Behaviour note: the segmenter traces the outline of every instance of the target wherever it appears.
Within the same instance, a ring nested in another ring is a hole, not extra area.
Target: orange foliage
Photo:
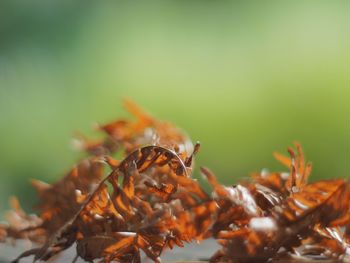
[[[28,256],[34,255],[35,260],[46,260],[75,244],[77,256],[87,261],[99,260],[103,262],[141,262],[141,251],[154,262],[159,262],[161,253],[176,246],[183,247],[185,242],[198,241],[213,237],[223,246],[212,258],[210,262],[265,262],[269,260],[294,255],[310,257],[314,256],[339,259],[346,255],[349,246],[350,220],[350,185],[346,180],[333,180],[308,183],[312,164],[306,163],[301,146],[296,142],[296,153],[292,148],[288,149],[290,157],[275,153],[275,158],[289,169],[288,173],[279,172],[254,174],[251,179],[232,186],[222,186],[208,168],[201,168],[202,173],[212,187],[212,193],[208,194],[192,176],[194,154],[199,151],[199,144],[193,145],[187,136],[169,123],[159,121],[144,112],[128,100],[125,107],[135,116],[136,120],[118,120],[98,127],[105,135],[104,139],[97,141],[82,140],[83,147],[90,156],[80,162],[61,180],[51,185],[38,181],[31,182],[39,194],[38,216],[25,214],[16,199],[12,199],[12,208],[7,217],[8,224],[0,226],[0,238],[3,242],[9,239],[27,239],[42,245],[20,255],[14,262]],[[112,157],[117,151],[123,154],[122,160],[116,160]]]

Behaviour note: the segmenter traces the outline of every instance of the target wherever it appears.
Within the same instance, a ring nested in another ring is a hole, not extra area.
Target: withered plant
[[[34,256],[34,260],[48,260],[74,245],[77,254],[73,261],[79,257],[89,262],[141,262],[143,254],[155,262],[160,262],[161,253],[176,246],[183,247],[186,242],[199,241],[213,237],[223,246],[209,261],[214,262],[263,262],[291,257],[310,257],[343,259],[349,252],[350,214],[350,183],[341,179],[308,183],[308,178],[311,172],[311,164],[306,163],[301,146],[296,142],[296,150],[288,149],[290,158],[279,154],[274,155],[290,171],[254,174],[251,179],[231,186],[224,186],[219,183],[213,173],[206,168],[201,168],[202,173],[212,187],[212,193],[207,193],[192,176],[193,158],[199,149],[199,143],[193,145],[187,135],[167,122],[158,121],[141,110],[130,101],[126,101],[126,108],[135,116],[135,120],[118,120],[98,127],[105,135],[102,140],[92,141],[80,137],[81,147],[88,153],[88,157],[78,163],[59,181],[51,185],[38,181],[32,182],[41,200],[37,206],[38,215],[27,215],[21,208],[17,199],[11,198],[12,209],[7,215],[7,224],[0,225],[0,239],[5,242],[9,240],[26,239],[38,245],[32,249],[24,252],[13,262],[18,262],[22,257]],[[122,156],[120,160],[113,158],[117,153]]]

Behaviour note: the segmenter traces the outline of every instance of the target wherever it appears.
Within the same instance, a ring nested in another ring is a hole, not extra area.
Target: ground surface
[[[214,240],[206,240],[199,245],[195,243],[187,244],[185,248],[175,248],[166,252],[162,257],[162,262],[170,262],[193,261],[204,260],[209,258],[219,247]],[[25,250],[26,245],[29,245],[24,242],[18,242],[15,247],[7,245],[0,244],[0,263],[8,263],[19,255],[23,251]],[[75,249],[71,248],[51,262],[59,263],[62,262],[67,263],[72,261],[75,255]],[[24,259],[20,262],[27,263],[31,263],[33,260],[32,256],[28,258]],[[152,262],[149,260],[143,260],[143,262],[148,263]],[[78,260],[77,263],[83,263],[83,260]]]
[[[215,252],[219,247],[215,240],[207,240],[199,244],[194,243],[188,244],[183,248],[175,248],[172,250],[166,251],[162,257],[162,262],[190,263],[206,262]],[[0,263],[8,263],[19,255],[23,251],[25,250],[25,247],[29,245],[25,242],[17,242],[16,246],[0,244]],[[56,263],[67,263],[72,262],[75,255],[75,249],[71,248],[63,253],[58,257],[49,262]],[[314,260],[297,259],[287,260],[289,261],[284,260],[279,262],[297,263],[314,262],[312,263],[320,262],[325,263],[336,262],[338,261]],[[34,258],[30,257],[29,258],[23,259],[20,263],[32,263]],[[142,262],[147,263],[151,263],[151,261],[143,258]],[[83,263],[83,260],[78,260],[77,263]],[[350,262],[350,260],[345,260],[344,262]]]

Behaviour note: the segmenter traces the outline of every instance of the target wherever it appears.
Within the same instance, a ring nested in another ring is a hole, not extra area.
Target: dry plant
[[[188,136],[167,122],[158,121],[129,101],[125,101],[126,108],[135,116],[135,120],[119,120],[98,127],[105,134],[104,139],[95,141],[80,138],[82,148],[88,153],[88,157],[75,165],[67,175],[52,185],[32,180],[33,187],[37,190],[40,200],[37,206],[38,215],[29,215],[24,212],[15,198],[11,199],[12,210],[7,215],[7,224],[0,225],[0,239],[4,242],[20,239],[30,240],[38,246],[21,254],[14,262],[28,256],[34,256],[34,260],[48,260],[75,244],[77,255],[73,262],[79,257],[89,262],[141,262],[142,254],[159,263],[162,251],[178,246],[183,247],[185,242],[198,241],[213,237],[223,246],[209,261],[214,262],[264,262],[294,256],[325,258],[340,260],[349,252],[350,214],[350,183],[342,179],[308,183],[312,164],[306,163],[302,149],[299,144],[295,144],[296,150],[288,149],[290,157],[275,154],[276,158],[290,170],[286,173],[280,172],[254,174],[251,179],[232,186],[224,186],[219,183],[213,173],[206,168],[201,168],[202,173],[212,187],[212,193],[207,193],[192,176],[193,157],[199,151],[199,144],[193,145]],[[116,153],[122,156],[120,160],[113,159]]]

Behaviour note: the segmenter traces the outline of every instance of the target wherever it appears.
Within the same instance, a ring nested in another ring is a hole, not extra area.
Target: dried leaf
[[[267,262],[289,256],[319,257],[339,260],[350,252],[350,182],[341,179],[308,183],[312,165],[306,162],[300,143],[295,143],[296,150],[288,147],[289,157],[275,153],[276,159],[288,168],[288,172],[263,172],[252,176],[251,180],[242,181],[232,186],[223,186],[209,169],[201,167],[201,172],[212,188],[212,193],[207,193],[196,180],[192,178],[193,159],[200,147],[198,142],[194,147],[187,136],[171,124],[156,120],[130,101],[125,101],[126,107],[136,120],[117,120],[98,127],[106,135],[103,139],[90,141],[82,136],[83,148],[90,156],[75,165],[68,174],[52,185],[33,179],[32,184],[39,194],[38,215],[27,215],[14,197],[11,201],[12,210],[7,214],[8,224],[0,225],[0,240],[4,242],[9,239],[30,239],[41,247],[25,251],[14,262],[34,254],[34,260],[47,261],[64,250],[76,244],[77,256],[87,261],[141,263],[141,252],[155,262],[160,262],[160,253],[175,246],[183,247],[186,242],[199,241],[214,236],[223,247],[211,258],[210,262]],[[123,157],[119,160],[113,159],[116,153]]]

